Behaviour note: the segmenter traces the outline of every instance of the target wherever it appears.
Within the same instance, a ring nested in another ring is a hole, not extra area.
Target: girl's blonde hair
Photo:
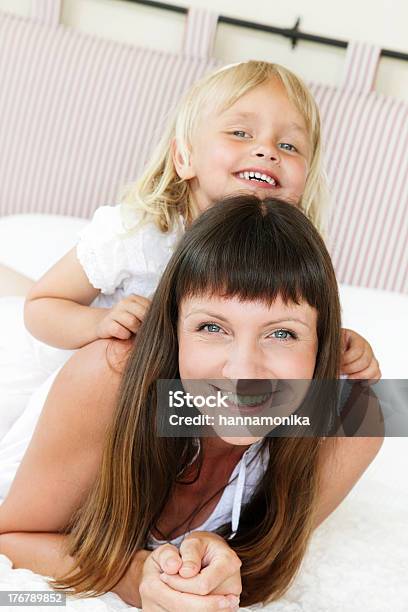
[[[178,177],[173,161],[172,146],[175,139],[184,159],[188,160],[195,131],[204,111],[215,107],[220,110],[228,108],[246,93],[261,84],[277,78],[284,86],[289,99],[304,118],[310,138],[312,150],[312,158],[304,192],[298,205],[324,236],[325,230],[325,215],[328,193],[326,178],[322,168],[322,150],[320,120],[317,104],[303,81],[293,73],[281,65],[268,62],[252,60],[224,67],[206,76],[194,84],[181,101],[177,108],[141,177],[137,182],[124,188],[121,199],[125,220],[128,205],[132,209],[137,208],[145,213],[145,218],[154,221],[160,230],[165,232],[172,228],[180,213],[184,216],[188,223],[195,219],[199,213],[193,198],[189,182]]]

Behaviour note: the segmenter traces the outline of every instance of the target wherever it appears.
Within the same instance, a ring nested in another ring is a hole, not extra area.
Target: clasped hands
[[[161,545],[149,555],[144,562],[139,590],[143,612],[178,612],[186,610],[190,612],[211,612],[219,610],[239,610],[239,597],[242,589],[240,572],[241,562],[237,555],[219,535],[213,533],[196,531],[186,536],[179,549],[170,544]]]

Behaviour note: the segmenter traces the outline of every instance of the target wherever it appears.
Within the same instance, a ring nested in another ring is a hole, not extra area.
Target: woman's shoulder
[[[112,407],[115,403],[125,366],[133,344],[133,340],[100,339],[93,342],[77,350],[59,372],[51,389],[50,395],[54,398],[56,404],[64,404],[64,410],[67,419],[78,417],[78,410],[82,412],[83,418],[92,420],[93,416],[97,418],[100,424],[107,423],[111,419]]]
[[[101,340],[92,343],[78,350],[61,369],[56,376],[45,400],[37,426],[7,498],[1,507],[0,532],[15,531],[57,531],[65,527],[76,510],[83,502],[100,470],[100,464],[108,430],[114,418],[118,391],[126,358],[132,342]]]
[[[134,339],[125,340],[111,339],[100,339],[90,343],[75,352],[73,356],[68,363],[72,371],[77,372],[77,375],[82,377],[89,381],[93,380],[103,382],[101,377],[104,376],[106,381],[110,383],[112,379],[122,376],[129,355],[133,347],[134,343]]]

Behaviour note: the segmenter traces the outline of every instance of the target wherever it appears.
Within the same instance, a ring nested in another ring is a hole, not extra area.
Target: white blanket
[[[280,601],[265,606],[263,610],[273,612],[384,612],[408,612],[408,531],[407,527],[408,507],[408,483],[406,477],[408,465],[408,441],[401,438],[387,438],[377,457],[343,503],[315,532],[300,571],[293,585]],[[27,570],[13,570],[8,559],[0,554],[0,589],[43,590],[49,588],[43,578]],[[76,600],[67,598],[67,610],[96,611],[115,611],[125,609],[136,609],[126,605],[115,595],[111,593],[98,598]]]

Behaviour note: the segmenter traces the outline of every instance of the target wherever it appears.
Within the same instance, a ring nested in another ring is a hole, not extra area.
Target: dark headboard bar
[[[303,32],[299,30],[300,18],[298,18],[295,24],[292,28],[283,28],[245,20],[219,15],[219,23],[224,23],[250,29],[281,35],[291,40],[293,49],[296,45],[298,40],[303,40],[320,44],[342,48],[347,48],[349,42],[341,40]],[[185,7],[152,0],[125,0],[128,2],[179,13],[186,14],[188,9]],[[386,49],[381,49],[381,57],[388,57],[401,60],[408,61],[408,53]]]

